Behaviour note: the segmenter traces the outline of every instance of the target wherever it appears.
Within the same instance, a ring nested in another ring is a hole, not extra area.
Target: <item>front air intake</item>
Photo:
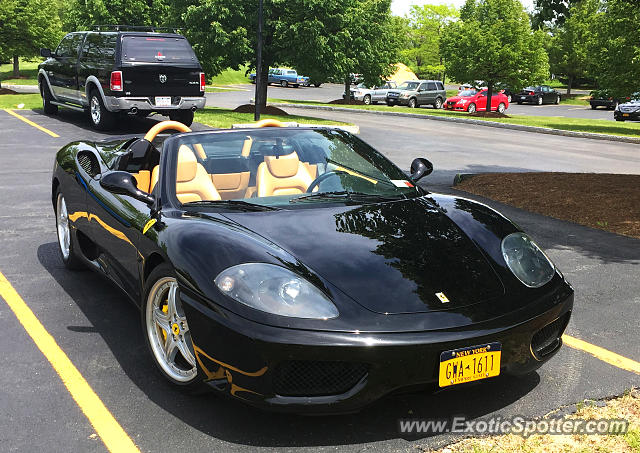
[[[334,395],[346,393],[368,374],[368,364],[333,361],[287,361],[279,364],[275,370],[274,379],[274,389],[276,394],[284,396],[311,396]]]
[[[545,326],[534,334],[531,344],[531,348],[536,357],[540,359],[555,351],[561,343],[561,337],[568,323],[570,315],[570,311]]]

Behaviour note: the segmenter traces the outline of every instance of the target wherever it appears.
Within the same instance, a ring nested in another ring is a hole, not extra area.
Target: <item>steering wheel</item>
[[[335,170],[326,172],[314,179],[309,186],[306,191],[306,193],[311,193],[315,187],[320,185],[324,181],[329,178],[338,176],[342,174],[347,174],[347,172],[340,170]]]

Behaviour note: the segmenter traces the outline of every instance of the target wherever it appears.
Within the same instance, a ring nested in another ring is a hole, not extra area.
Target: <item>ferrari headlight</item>
[[[510,234],[503,239],[501,247],[503,256],[508,267],[519,280],[525,285],[532,288],[538,288],[549,282],[553,277],[555,272],[555,268],[553,264],[540,248],[526,234],[518,232]]]
[[[329,319],[337,317],[339,313],[334,304],[319,290],[313,285],[295,273],[283,267],[265,263],[247,263],[230,267],[221,272],[215,279],[215,283],[222,292],[235,300],[252,308],[277,315],[300,318]]]

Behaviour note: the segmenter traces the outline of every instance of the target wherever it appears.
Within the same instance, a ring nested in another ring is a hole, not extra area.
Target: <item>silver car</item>
[[[397,88],[396,82],[392,81],[386,81],[383,85],[371,88],[367,88],[363,83],[359,84],[356,88],[350,90],[351,98],[363,102],[367,105],[371,104],[375,104],[378,102],[385,102],[389,90]],[[344,99],[344,92],[343,97]]]

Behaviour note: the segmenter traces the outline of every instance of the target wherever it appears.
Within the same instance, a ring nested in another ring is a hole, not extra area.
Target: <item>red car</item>
[[[480,90],[472,89],[462,91],[457,95],[447,99],[444,105],[445,110],[465,111],[471,113],[478,111],[486,111],[487,97],[487,89]],[[509,104],[507,96],[501,92],[492,93],[491,105],[492,103],[491,111],[497,111],[502,114],[508,108]]]

